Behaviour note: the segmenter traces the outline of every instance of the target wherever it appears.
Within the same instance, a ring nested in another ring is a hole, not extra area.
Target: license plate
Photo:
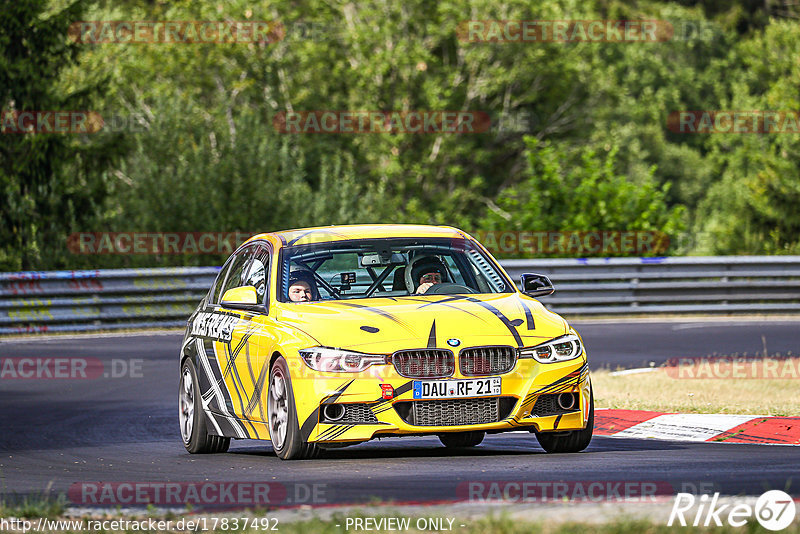
[[[501,395],[501,378],[497,377],[492,378],[457,380],[413,381],[413,399],[421,399],[453,398],[470,397],[493,396]]]

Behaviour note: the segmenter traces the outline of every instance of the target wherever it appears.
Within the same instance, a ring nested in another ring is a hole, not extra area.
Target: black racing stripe
[[[409,391],[413,388],[413,381],[409,381],[398,388],[394,389],[394,397],[397,397]],[[381,408],[381,404],[389,403],[392,401],[389,399],[384,399],[380,396],[376,401],[372,402],[377,403],[370,407],[376,409]]]
[[[230,342],[226,343],[226,349],[228,362],[222,376],[228,375],[229,371],[233,379],[233,383],[240,407],[241,413],[245,418],[247,414],[244,401],[246,397],[246,389],[244,386],[235,363],[243,348],[247,348],[249,338],[254,334],[253,330],[246,332],[239,341],[236,347],[232,350]],[[244,423],[250,426],[253,431],[253,435],[258,435],[252,422],[238,417]],[[247,404],[250,404],[251,399],[247,398]],[[246,352],[249,354],[249,347]]]
[[[317,438],[316,442],[323,441],[328,441],[334,439],[343,433],[342,428],[345,431],[355,426],[351,424],[349,425],[345,425],[344,427],[339,425],[332,426],[320,434]]]
[[[316,230],[311,230],[302,234],[289,242],[286,246],[292,246],[300,240],[309,235],[315,233],[319,233],[338,237],[347,238],[347,236],[342,234],[325,229],[314,229]]]
[[[577,377],[576,384],[579,384],[585,370],[588,370],[588,363],[584,363],[582,367],[562,377],[550,384],[541,388],[534,392],[529,393],[525,398],[523,405],[529,404],[534,399],[532,398],[541,394],[550,393],[561,388],[565,383],[569,383],[572,379]]]
[[[413,389],[413,381],[409,381],[398,388],[394,390],[395,396],[399,396]]]
[[[222,366],[216,352],[214,345],[214,341],[209,339],[204,339],[204,350],[213,374],[217,384],[222,394],[223,400],[228,412],[231,414],[235,412],[232,399],[227,387],[224,383],[223,372]],[[222,412],[223,410],[221,406],[219,406],[219,411]],[[209,342],[209,346],[206,346],[205,342]]]
[[[335,393],[327,397],[323,400],[329,403],[335,402],[342,394],[356,379],[352,379],[342,385]]]
[[[291,246],[304,237],[315,232],[317,230],[310,230],[312,231],[305,232],[290,241],[290,242],[286,243],[287,246]]]
[[[481,320],[484,322],[488,322],[485,319],[461,307],[454,306],[446,303],[454,299],[446,299],[441,301],[435,301],[433,302],[425,300],[423,305],[417,309],[421,309],[428,306],[435,305],[439,305],[465,313],[471,316]],[[419,300],[417,299],[410,299],[413,300]]]
[[[386,311],[379,308],[347,302],[337,302],[337,304],[373,313],[377,314],[394,322],[400,325],[410,333],[414,334],[414,330],[396,316]]]
[[[337,427],[337,432],[334,433],[326,438],[325,441],[332,441],[336,439],[340,436],[354,427],[355,425],[352,424],[341,427]]]
[[[341,427],[339,426],[331,426],[326,430],[321,433],[317,436],[317,441],[324,439],[325,439],[325,437],[332,434]]]
[[[435,319],[434,319],[429,333],[427,345],[427,348],[436,348],[436,328]]]
[[[319,418],[319,407],[317,407],[309,416],[304,422],[300,429],[302,438],[304,442],[308,442],[308,440],[313,430],[316,426],[318,422]]]
[[[557,416],[554,422],[554,424],[553,428],[556,429],[557,429],[563,416],[563,414],[561,414]]]
[[[319,413],[320,409],[318,405],[301,426],[301,436],[305,442],[307,442],[313,430],[319,422]],[[335,393],[323,400],[334,401],[353,383],[355,379],[352,379],[347,382]]]
[[[523,346],[522,340],[516,328],[512,325],[510,320],[499,310],[493,306],[487,303],[473,297],[469,297],[467,300],[475,303],[492,312],[505,325],[516,341],[519,347]]]
[[[211,414],[211,415],[217,423],[220,429],[222,436],[238,436],[239,434],[237,430],[231,422],[227,417],[221,414]],[[247,428],[242,425],[242,429],[249,439],[250,436]],[[213,429],[213,425],[209,427]]]
[[[338,302],[337,304],[375,313],[381,316],[391,320],[399,324],[403,324],[398,317],[386,311],[379,308],[347,302]]]
[[[526,318],[527,324],[527,330],[534,330],[535,328],[534,318],[530,309],[525,302],[520,299],[519,301],[524,310]]]
[[[267,419],[264,413],[263,405],[260,401],[262,394],[264,390],[269,373],[269,367],[265,364],[262,368],[257,379],[253,381],[255,385],[253,395],[247,407],[247,414],[252,414],[257,407],[262,421],[266,421]]]
[[[430,301],[426,300],[416,299],[414,300],[419,300],[429,305],[438,304],[443,304],[463,300],[467,300],[470,298],[465,296],[459,295],[451,296],[438,301]]]

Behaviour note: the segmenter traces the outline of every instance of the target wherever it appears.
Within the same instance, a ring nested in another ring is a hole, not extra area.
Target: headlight
[[[317,371],[336,372],[359,372],[364,370],[373,365],[386,363],[386,356],[380,355],[365,354],[338,349],[323,347],[314,347],[298,351],[305,363],[311,368]]]
[[[532,358],[541,363],[551,363],[575,359],[583,354],[583,348],[577,335],[572,334],[568,334],[530,348],[523,348],[519,350],[519,358]]]

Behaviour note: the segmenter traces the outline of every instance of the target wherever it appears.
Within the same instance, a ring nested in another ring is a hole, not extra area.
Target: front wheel
[[[271,368],[267,404],[270,437],[274,451],[278,457],[284,460],[311,458],[317,456],[320,450],[315,444],[303,441],[299,428],[291,380],[286,362],[283,357],[278,357]]]
[[[575,453],[584,450],[589,444],[592,438],[594,422],[594,414],[593,391],[590,395],[590,400],[589,415],[586,427],[584,429],[564,432],[550,432],[536,433],[536,437],[544,450],[549,453]]]
[[[220,436],[208,435],[206,428],[206,419],[203,412],[200,390],[195,366],[191,359],[186,359],[181,368],[181,377],[179,387],[179,419],[182,441],[187,451],[191,453],[222,453],[228,450],[230,443],[230,438]]]

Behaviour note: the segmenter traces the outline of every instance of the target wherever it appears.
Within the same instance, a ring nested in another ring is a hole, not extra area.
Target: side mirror
[[[537,297],[546,296],[552,294],[555,290],[552,283],[547,276],[539,274],[529,273],[521,274],[522,292],[531,297]]]
[[[241,307],[249,307],[258,304],[258,300],[256,288],[252,286],[242,286],[227,290],[222,297],[222,306]]]

